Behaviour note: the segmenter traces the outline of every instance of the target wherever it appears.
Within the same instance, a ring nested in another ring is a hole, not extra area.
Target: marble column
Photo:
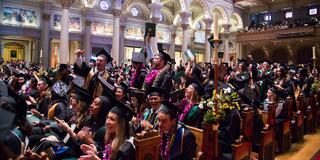
[[[151,22],[155,24],[159,23],[160,18],[161,14],[161,12],[160,11],[163,5],[159,2],[154,2],[150,4],[149,5],[149,10],[151,14]],[[158,45],[157,47],[158,41],[156,35],[153,39],[153,36],[150,40],[151,49],[152,49],[154,54],[157,54],[158,52]]]
[[[224,58],[223,56],[224,62],[229,63],[230,63],[230,59],[229,46],[229,36],[231,24],[222,24],[222,26],[224,29],[224,34],[223,32],[225,48],[224,49]]]
[[[91,59],[92,53],[91,38],[91,29],[92,21],[88,19],[86,19],[85,22],[84,37],[84,47],[86,56],[84,57],[86,57],[86,61],[89,61]]]
[[[211,18],[207,18],[203,20],[205,24],[205,62],[211,62],[211,49],[212,51],[210,44],[208,40],[210,38],[211,34],[213,20]]]
[[[33,43],[32,50],[32,62],[39,63],[40,63],[40,57],[41,59],[40,54],[39,45],[39,41],[38,39],[34,39],[32,45]]]
[[[126,58],[125,51],[125,43],[124,30],[125,32],[127,18],[126,17],[128,16],[124,15],[122,17],[121,15],[120,23],[121,21],[120,26],[120,38],[119,43],[120,41],[119,50],[119,56],[121,61],[120,60],[120,64],[122,62],[125,62]],[[131,58],[130,56],[129,58]]]
[[[189,23],[189,18],[191,15],[191,13],[187,11],[182,11],[184,12],[180,12],[180,14],[182,21],[181,25],[183,32],[183,36],[182,40],[183,39],[182,45],[181,49],[182,47],[182,55],[184,55],[184,53],[188,48],[188,37],[189,39],[188,35]],[[182,62],[184,63],[186,62],[186,58],[185,56],[181,56],[184,58],[182,58]]]
[[[67,64],[67,63],[69,59],[69,10],[70,6],[73,2],[73,0],[61,0],[62,10],[61,24],[60,39],[60,49],[59,62],[57,63],[62,64]]]
[[[46,67],[49,67],[50,63],[49,61],[50,57],[49,44],[50,39],[49,41],[50,22],[50,14],[42,14],[42,21],[40,43],[40,50],[42,50],[42,60],[39,62],[42,62],[42,65]]]
[[[175,43],[176,33],[176,29],[177,27],[173,25],[173,27],[172,25],[170,29],[171,35],[170,46],[170,50],[169,54],[172,59],[175,59]]]
[[[114,9],[113,8],[112,13],[114,17],[113,28],[112,46],[112,55],[113,59],[117,62],[115,63],[118,64],[120,63],[119,54],[119,44],[120,40],[119,42],[120,36],[120,20],[121,10],[119,9]]]

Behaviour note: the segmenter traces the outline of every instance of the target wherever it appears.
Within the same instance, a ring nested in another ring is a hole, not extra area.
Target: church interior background
[[[119,63],[130,60],[132,52],[139,52],[144,45],[145,23],[156,23],[156,38],[158,43],[162,43],[164,48],[175,61],[179,65],[185,58],[182,53],[188,48],[196,53],[198,63],[210,61],[214,55],[212,48],[207,40],[213,32],[214,15],[218,15],[218,31],[222,43],[219,47],[219,51],[224,53],[221,61],[228,62],[232,59],[243,57],[251,53],[257,61],[264,59],[276,60],[284,63],[301,64],[308,63],[312,57],[312,46],[316,49],[318,58],[320,49],[320,28],[307,25],[301,28],[292,28],[260,32],[256,31],[248,32],[248,28],[253,24],[266,23],[290,22],[305,18],[319,17],[319,1],[310,0],[0,0],[0,31],[1,57],[6,61],[22,59],[40,63],[46,66],[54,67],[64,58],[70,63],[74,63],[73,50],[80,48],[86,49],[88,59],[102,48],[106,49],[115,59]],[[60,41],[68,42],[61,48]],[[303,36],[293,36],[299,34]]]

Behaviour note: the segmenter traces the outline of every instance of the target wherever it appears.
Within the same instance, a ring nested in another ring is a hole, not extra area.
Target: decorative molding
[[[61,4],[63,8],[68,8],[66,9],[70,8],[71,4],[75,1],[73,0],[61,0]]]
[[[115,9],[112,9],[112,12],[113,16],[119,18],[122,12],[121,10],[117,9],[113,8]]]
[[[184,23],[182,24],[181,25],[181,26],[183,30],[187,30],[189,28],[189,24]]]
[[[43,13],[42,15],[42,19],[47,21],[51,21],[50,20],[51,15],[49,14],[47,14]]]

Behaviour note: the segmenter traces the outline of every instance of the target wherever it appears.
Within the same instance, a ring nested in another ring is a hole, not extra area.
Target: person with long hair
[[[82,158],[88,157],[91,159],[115,160],[123,159],[124,160],[135,160],[135,148],[133,142],[133,132],[129,122],[130,122],[135,114],[131,109],[120,102],[116,100],[115,101],[116,106],[111,109],[108,114],[106,121],[106,131],[104,143],[104,149],[99,152],[94,144],[86,145],[88,144],[82,144],[81,147],[82,151],[88,155],[79,157]]]
[[[201,128],[201,124],[203,120],[204,110],[204,108],[199,105],[201,101],[201,97],[203,93],[203,89],[204,90],[200,83],[191,83],[185,90],[185,98],[180,102],[179,107],[182,111],[182,113],[178,116],[179,120],[187,125],[189,125],[197,128]]]

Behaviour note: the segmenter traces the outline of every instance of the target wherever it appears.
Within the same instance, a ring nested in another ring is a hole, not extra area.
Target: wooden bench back
[[[245,139],[251,141],[251,139],[253,131],[253,120],[254,112],[253,110],[250,110],[246,111],[242,111],[241,114],[241,134],[245,136]]]
[[[202,147],[203,137],[203,130],[201,129],[186,125],[189,130],[190,128],[191,133],[192,132],[196,139],[197,147],[196,152],[197,154],[200,150],[201,152]]]

